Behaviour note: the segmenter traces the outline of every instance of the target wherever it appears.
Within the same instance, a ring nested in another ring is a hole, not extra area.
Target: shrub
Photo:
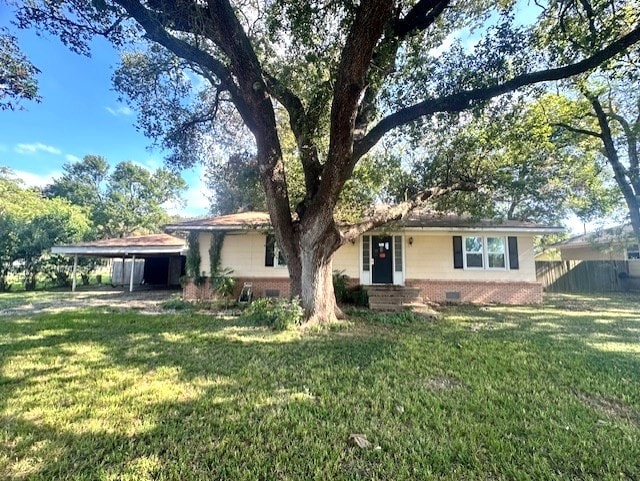
[[[351,303],[358,307],[368,307],[369,301],[368,297],[368,293],[364,286],[359,285],[349,290],[349,299]]]
[[[194,306],[190,303],[184,300],[178,295],[174,295],[169,299],[163,302],[161,305],[162,308],[168,310],[181,310],[192,309]]]
[[[404,311],[392,312],[366,311],[359,313],[361,318],[367,322],[395,325],[406,324],[423,321],[425,319],[418,314],[417,314],[409,310],[402,310]]]
[[[340,304],[352,304],[361,307],[368,307],[368,294],[365,288],[361,285],[350,288],[348,284],[348,276],[342,271],[333,271],[333,284],[336,301]]]
[[[230,297],[233,295],[235,288],[235,280],[232,276],[234,270],[228,269],[218,269],[213,275],[211,279],[211,285],[214,291],[220,296],[221,296],[226,306]]]
[[[344,271],[334,271],[332,277],[335,296],[338,303],[346,303],[350,302],[349,290],[348,283],[348,278]]]
[[[304,312],[301,306],[299,299],[295,298],[291,300],[260,298],[252,302],[243,315],[243,318],[248,321],[260,325],[266,325],[275,330],[285,330],[301,324],[303,320]]]

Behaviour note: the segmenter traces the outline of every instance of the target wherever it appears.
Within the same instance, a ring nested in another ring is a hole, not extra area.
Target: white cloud
[[[65,157],[65,159],[69,162],[80,162],[82,159],[74,155],[70,154],[66,154]]]
[[[116,108],[109,107],[105,107],[106,111],[110,113],[111,115],[116,116],[129,116],[133,114],[133,112],[129,107],[125,106],[120,106]]]
[[[12,170],[15,178],[22,180],[25,186],[43,187],[47,185],[52,183],[54,178],[60,176],[60,172],[53,172],[46,174],[39,174],[18,170]]]
[[[62,152],[61,150],[55,147],[37,142],[39,143],[25,144],[17,144],[14,149],[18,154],[34,154],[38,152],[44,152],[56,155],[60,155]]]

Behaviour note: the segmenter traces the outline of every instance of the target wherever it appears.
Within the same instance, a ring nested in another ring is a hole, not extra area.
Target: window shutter
[[[518,248],[517,237],[513,236],[508,236],[508,241],[509,265],[510,269],[517,270],[519,269],[519,259]]]
[[[395,265],[395,272],[402,272],[403,268],[402,249],[402,236],[394,236],[394,243]]]
[[[362,236],[362,259],[363,271],[370,271],[370,236]]]
[[[463,255],[462,236],[453,236],[453,249],[454,269],[463,269]]]
[[[274,260],[275,240],[275,236],[272,234],[266,234],[265,251],[265,266],[272,267],[274,266]]]

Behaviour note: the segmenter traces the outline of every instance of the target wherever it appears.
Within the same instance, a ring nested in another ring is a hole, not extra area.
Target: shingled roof
[[[495,221],[484,219],[476,219],[466,216],[436,214],[428,211],[413,212],[406,218],[400,221],[390,223],[390,226],[406,230],[449,230],[453,229],[462,230],[472,229],[491,230],[504,230],[537,233],[541,234],[562,232],[565,228],[557,226],[549,226],[535,223],[509,220],[505,221]],[[167,225],[165,230],[172,231],[200,231],[266,229],[271,228],[270,218],[266,212],[247,212],[193,220]]]

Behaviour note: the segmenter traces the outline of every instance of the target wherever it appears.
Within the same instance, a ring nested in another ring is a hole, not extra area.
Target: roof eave
[[[434,231],[439,232],[458,232],[462,231],[487,232],[502,232],[507,231],[517,233],[529,233],[539,235],[561,233],[566,230],[562,227],[525,227],[503,226],[425,226],[421,227],[415,226],[408,226],[397,230],[416,232]]]
[[[271,225],[265,224],[259,225],[239,225],[217,226],[201,226],[168,225],[163,228],[168,231],[240,231],[261,230],[265,230],[272,229]]]
[[[170,254],[181,255],[185,255],[188,249],[186,246],[144,247],[106,247],[84,246],[55,246],[51,248],[51,254],[72,255],[105,256],[128,256],[141,254],[144,255],[166,255]]]

